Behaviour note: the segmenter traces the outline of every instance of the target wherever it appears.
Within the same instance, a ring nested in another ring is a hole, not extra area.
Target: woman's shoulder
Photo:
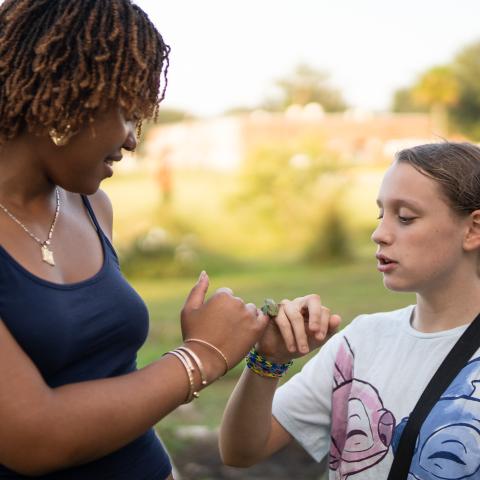
[[[82,197],[87,199],[88,203],[93,211],[93,213],[102,230],[111,242],[112,237],[113,217],[113,211],[112,204],[108,196],[104,191],[100,189],[92,195],[79,195],[79,194],[66,191],[64,193],[70,206],[75,214],[79,214],[84,211],[86,207],[85,203],[82,199]]]

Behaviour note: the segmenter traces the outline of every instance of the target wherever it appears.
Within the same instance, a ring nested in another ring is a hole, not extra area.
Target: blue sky
[[[286,74],[302,61],[330,73],[332,84],[340,88],[349,103],[356,108],[379,110],[388,109],[393,90],[412,82],[419,73],[430,66],[447,62],[464,46],[480,39],[480,0],[408,0],[398,1],[382,0],[135,0],[147,12],[172,48],[169,84],[165,106],[184,108],[197,114],[212,115],[234,106],[255,105],[270,92],[274,79]]]

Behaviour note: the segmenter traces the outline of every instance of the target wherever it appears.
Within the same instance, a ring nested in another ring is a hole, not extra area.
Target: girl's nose
[[[388,244],[392,242],[392,235],[387,226],[384,220],[385,219],[381,219],[375,230],[373,232],[371,236],[372,241],[377,244]]]

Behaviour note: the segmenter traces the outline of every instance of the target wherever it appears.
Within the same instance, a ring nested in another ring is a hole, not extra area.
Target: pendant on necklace
[[[42,252],[42,259],[43,261],[51,266],[55,266],[55,260],[54,262],[53,251],[49,250],[48,246],[44,244],[41,248]]]

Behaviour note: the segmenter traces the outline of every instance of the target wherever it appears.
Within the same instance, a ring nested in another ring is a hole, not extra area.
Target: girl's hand
[[[283,363],[295,358],[301,357],[322,345],[331,335],[335,333],[341,321],[340,315],[332,314],[328,308],[323,306],[318,295],[313,294],[291,300],[283,300],[280,304],[280,308],[277,316],[271,319],[256,347],[257,351],[272,361]]]
[[[181,321],[183,340],[194,338],[206,341],[218,348],[227,357],[229,369],[233,367],[242,359],[261,336],[268,323],[268,316],[264,314],[252,303],[246,304],[241,298],[233,296],[232,290],[225,288],[220,288],[205,302],[205,297],[209,284],[207,273],[203,272],[198,281],[189,294],[181,313]],[[216,352],[203,345],[196,344],[195,347],[200,348],[202,352],[201,358],[206,358],[210,367],[215,366],[215,376],[219,376],[225,371],[225,364]],[[193,348],[193,343],[188,343],[188,348]]]

